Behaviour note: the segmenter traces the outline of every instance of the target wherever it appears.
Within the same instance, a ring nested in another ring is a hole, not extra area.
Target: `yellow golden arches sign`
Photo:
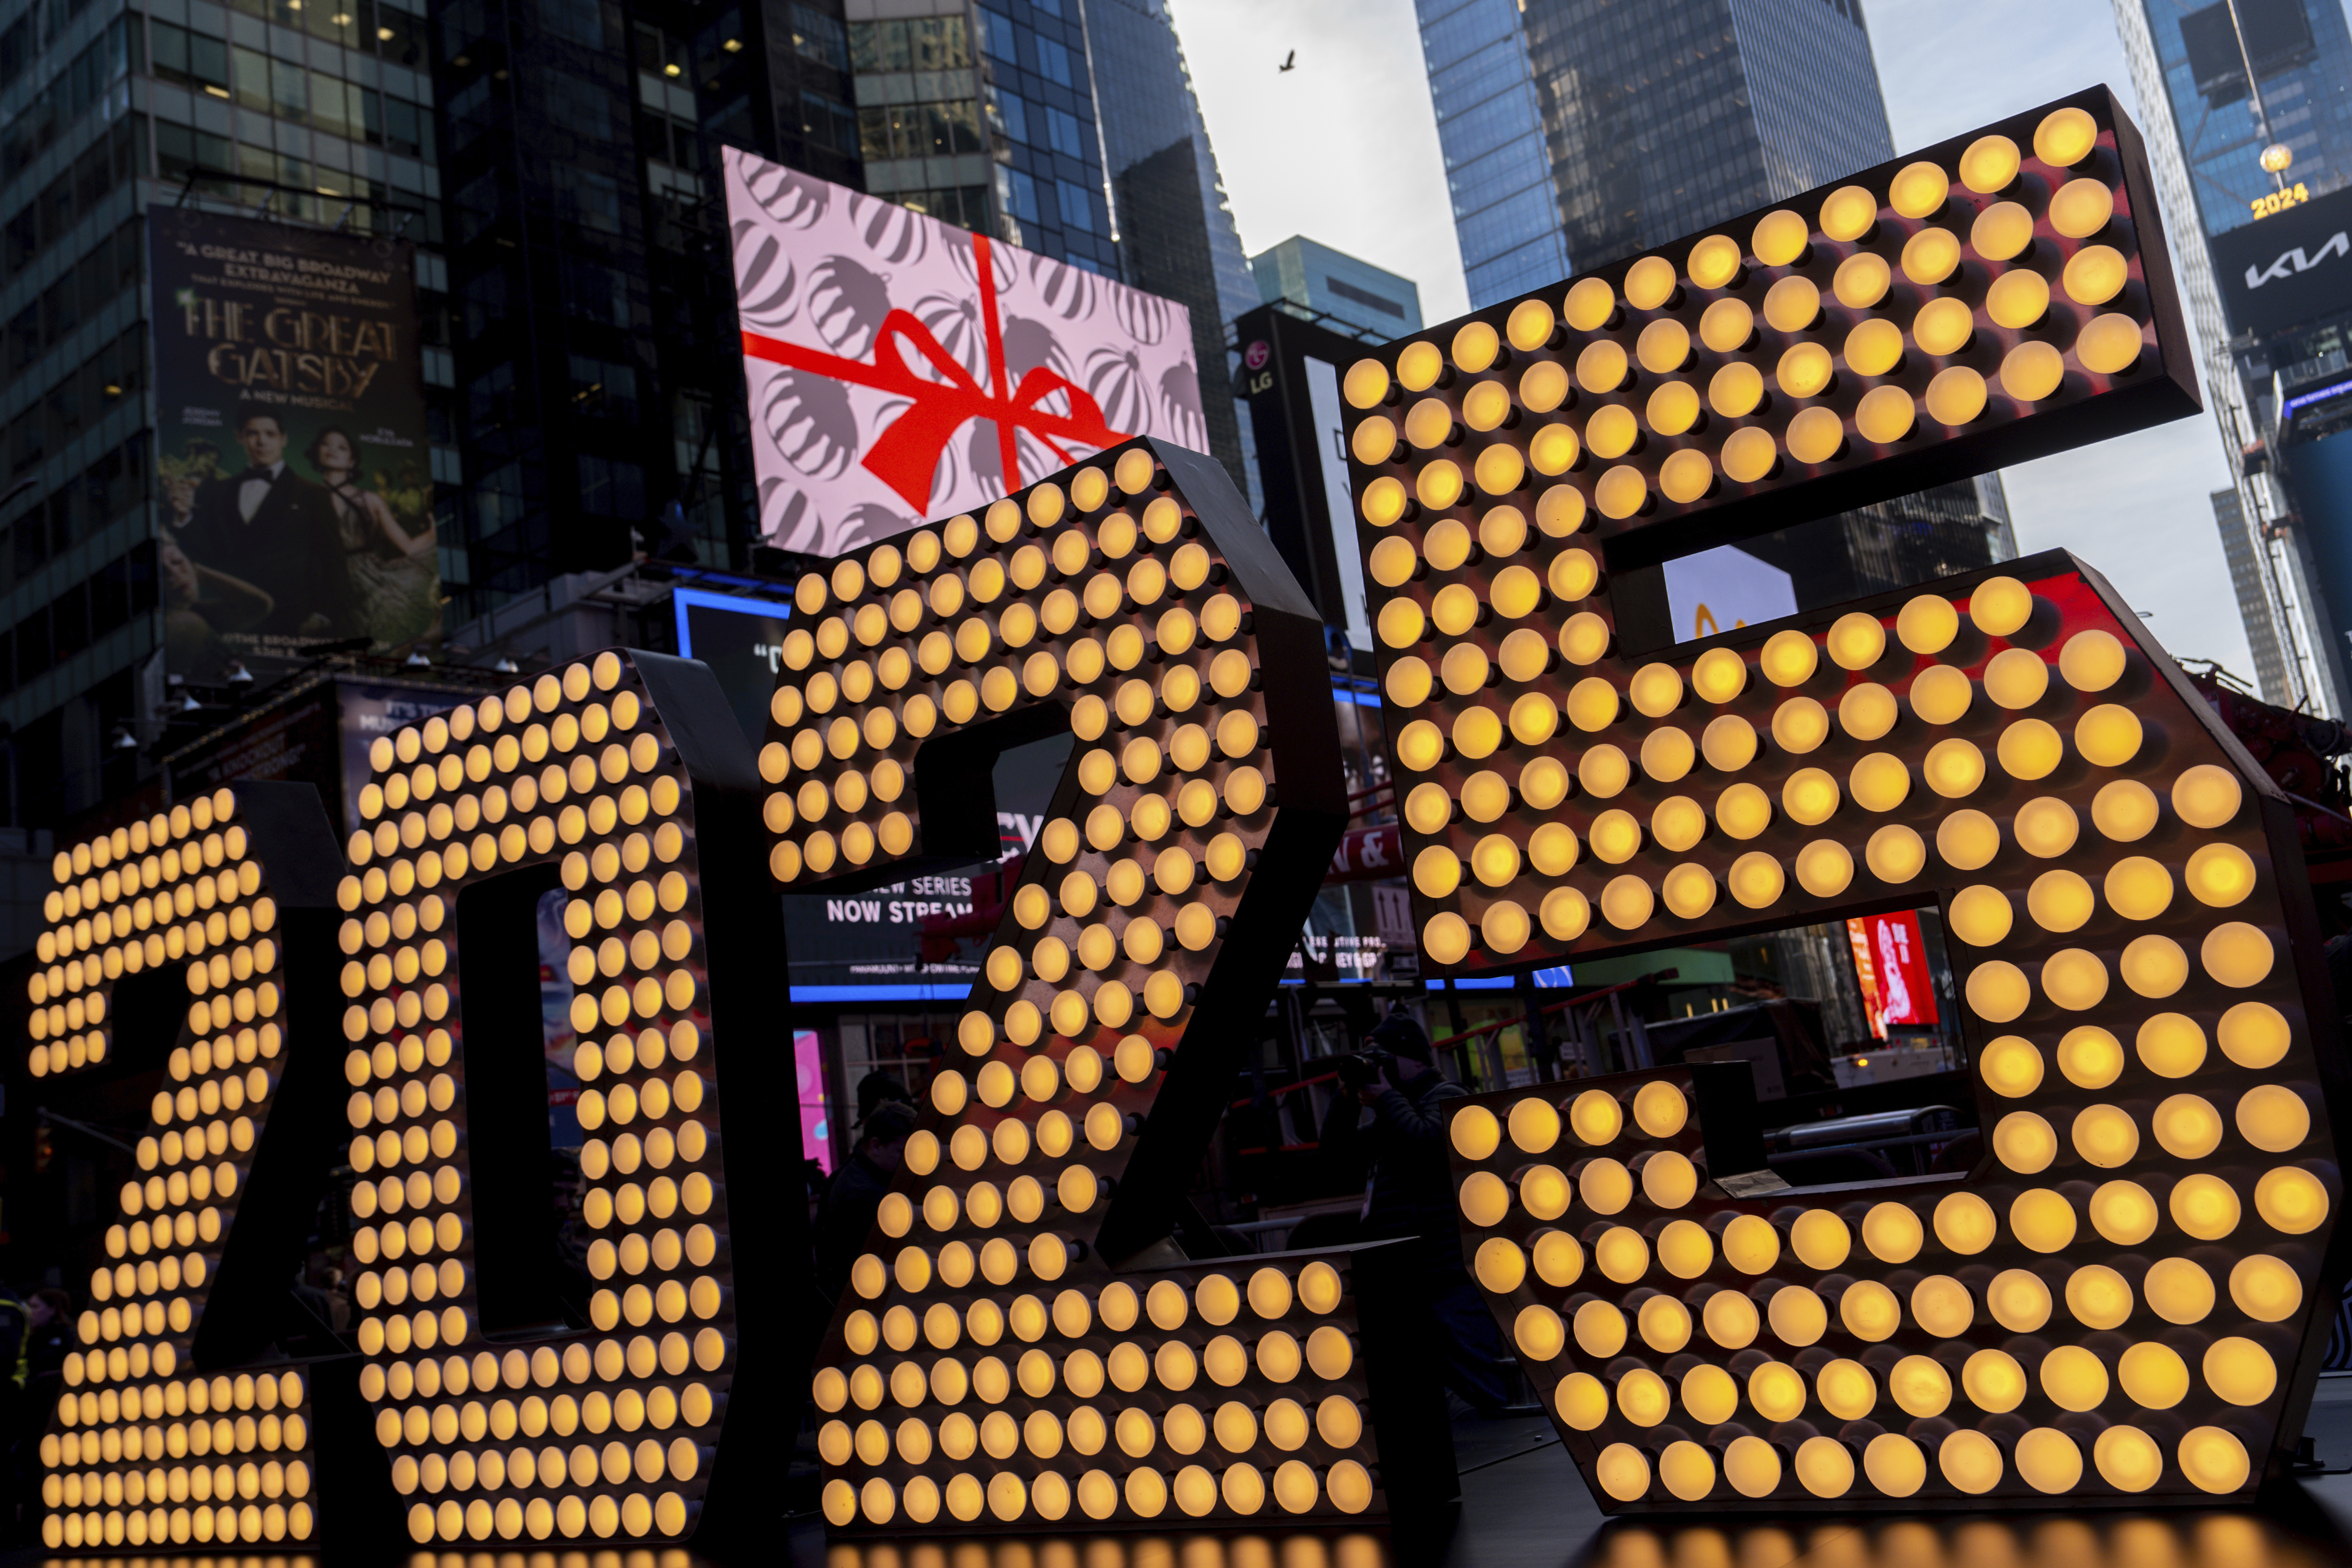
[[[2345,1109],[2342,1057],[2287,805],[2101,580],[2063,553],[1677,646],[1653,611],[1654,562],[1753,527],[1746,499],[1848,501],[2147,421],[2179,405],[2179,327],[2134,139],[2102,92],[2023,116],[1656,258],[1389,350],[1353,367],[1351,438],[1389,723],[1424,955],[1449,973],[1477,973],[1937,901],[1953,939],[1988,1153],[1969,1175],[1767,1196],[1751,1106],[1714,1104],[1685,1068],[1507,1092],[1470,1104],[1452,1122],[1465,1254],[1604,1508],[1836,1510],[2199,1498],[2243,1492],[2278,1467],[2301,1422],[2344,1268],[2327,1258],[2341,1189],[2332,1112]],[[1742,395],[1696,410],[1674,389],[1695,376]],[[1636,417],[1624,345],[1653,379]]]
[[[1065,722],[1076,739],[1068,772],[929,1096],[929,1104],[817,1361],[824,1514],[835,1530],[1026,1529],[1361,1519],[1452,1493],[1441,1397],[1394,1310],[1399,1247],[1189,1262],[1170,1239],[1181,1199],[1346,816],[1320,624],[1220,468],[1183,449],[1137,441],[969,516],[845,557],[802,583],[795,607],[815,624],[787,637],[762,769],[774,875],[790,889],[896,879],[921,857],[969,854],[995,839],[992,817],[971,814],[972,745]]]

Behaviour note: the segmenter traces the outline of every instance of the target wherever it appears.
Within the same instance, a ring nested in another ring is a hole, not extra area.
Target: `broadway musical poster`
[[[337,234],[289,225],[159,208],[151,216],[154,379],[164,523],[161,556],[169,669],[196,680],[219,680],[238,660],[263,680],[325,646],[359,640],[390,652],[438,635],[442,616],[425,405],[416,331],[414,246],[402,240]]]

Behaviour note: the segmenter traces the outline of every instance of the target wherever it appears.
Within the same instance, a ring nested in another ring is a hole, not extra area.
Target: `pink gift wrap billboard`
[[[764,541],[777,547],[823,555],[841,553],[935,518],[971,510],[1133,435],[1150,435],[1204,450],[1206,438],[1189,314],[1181,305],[731,148],[724,151],[725,182]]]

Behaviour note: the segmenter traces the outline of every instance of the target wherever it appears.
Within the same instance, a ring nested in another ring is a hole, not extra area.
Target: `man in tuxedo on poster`
[[[271,595],[272,609],[248,630],[260,634],[329,639],[345,633],[354,620],[350,578],[329,492],[324,487],[290,470],[285,457],[289,439],[283,419],[275,410],[256,407],[242,414],[236,435],[251,465],[242,472],[206,480],[198,489],[180,546],[194,562],[236,576]]]

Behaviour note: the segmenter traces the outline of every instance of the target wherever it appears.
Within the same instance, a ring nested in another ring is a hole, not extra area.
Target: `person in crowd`
[[[35,1291],[23,1299],[26,1333],[19,1363],[25,1373],[21,1395],[14,1380],[0,1380],[12,1397],[6,1401],[7,1461],[20,1540],[36,1531],[42,1513],[38,1444],[63,1388],[62,1369],[68,1354],[73,1350],[73,1300],[65,1290],[52,1287]]]
[[[60,1373],[67,1354],[73,1349],[71,1299],[63,1289],[47,1288],[35,1292],[27,1303],[28,1337],[24,1354],[28,1379],[45,1373]]]
[[[278,414],[257,408],[241,417],[236,436],[250,465],[239,473],[206,480],[196,492],[188,522],[178,537],[179,548],[197,565],[234,574],[270,597],[271,608],[251,629],[258,633],[309,637],[346,636],[354,623],[351,578],[332,501],[326,488],[290,471],[285,457],[289,436]]]
[[[914,1104],[913,1097],[900,1079],[878,1068],[863,1075],[856,1087],[857,1121],[861,1125],[880,1106],[892,1102]]]
[[[384,643],[400,644],[435,634],[441,616],[436,529],[429,519],[414,534],[404,528],[382,493],[362,488],[356,481],[359,460],[356,443],[344,429],[329,426],[315,437],[305,454],[328,492],[348,569],[355,635],[366,635]]]
[[[902,1162],[906,1143],[917,1122],[915,1108],[895,1100],[880,1106],[864,1121],[862,1136],[851,1155],[833,1180],[818,1224],[814,1243],[817,1284],[829,1301],[837,1300],[845,1287],[852,1264],[864,1250],[882,1200]]]
[[[1395,1009],[1370,1031],[1361,1055],[1343,1059],[1342,1084],[1351,1091],[1336,1096],[1320,1132],[1320,1149],[1343,1180],[1364,1185],[1361,1239],[1414,1238],[1431,1305],[1444,1342],[1446,1384],[1481,1415],[1498,1415],[1507,1401],[1496,1364],[1505,1353],[1495,1321],[1463,1264],[1445,1140],[1444,1106],[1466,1092],[1439,1072],[1429,1037],[1408,1014]]]

